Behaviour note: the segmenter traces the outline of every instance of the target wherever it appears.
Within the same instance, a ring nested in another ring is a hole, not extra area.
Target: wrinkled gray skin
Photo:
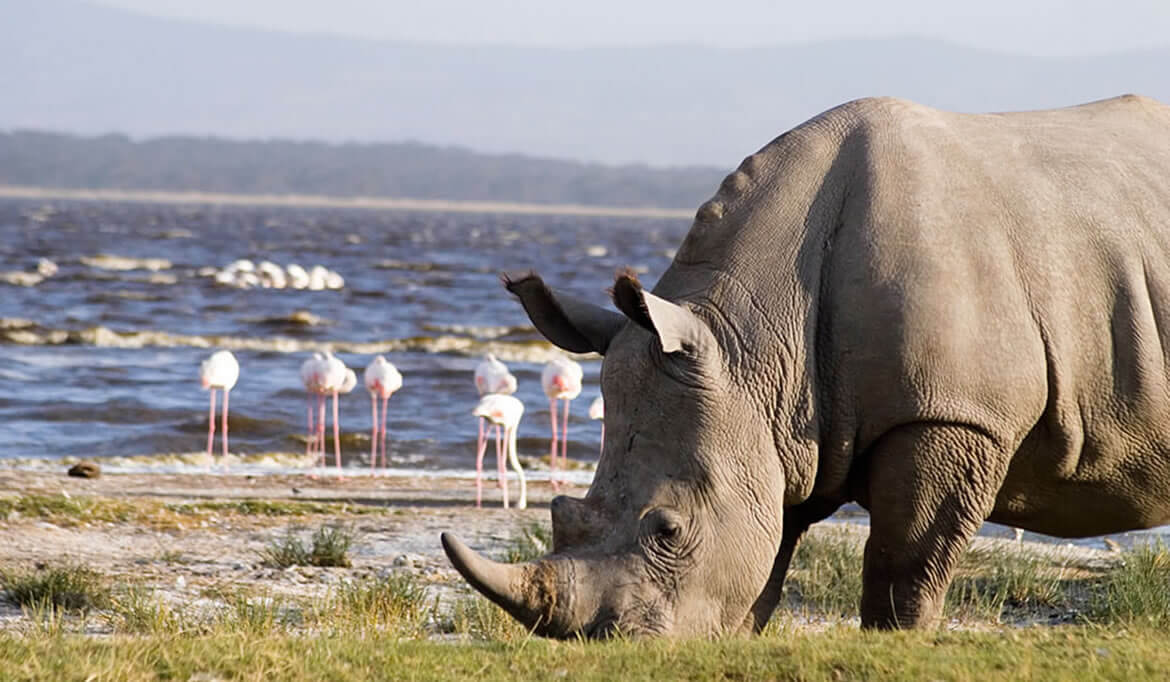
[[[604,353],[605,443],[594,482],[585,498],[553,500],[554,552],[537,562],[510,566],[486,561],[448,534],[441,539],[454,565],[474,586],[540,634],[602,636],[618,627],[627,632],[683,636],[762,628],[775,608],[791,554],[805,529],[850,500],[871,512],[860,617],[865,627],[914,627],[934,623],[957,559],[984,519],[1058,536],[1075,537],[1149,527],[1170,521],[1170,391],[1166,345],[1170,331],[1170,107],[1132,95],[1057,111],[962,116],[892,99],[857,100],[827,112],[777,139],[741,164],[701,209],[675,260],[650,294],[630,275],[619,275],[612,294],[621,314],[552,293],[533,275],[507,281],[543,334],[566,350]]]

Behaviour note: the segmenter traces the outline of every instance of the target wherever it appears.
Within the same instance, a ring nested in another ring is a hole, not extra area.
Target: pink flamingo
[[[601,420],[601,449],[603,452],[604,446],[604,435],[605,431],[604,418],[604,403],[602,395],[598,395],[590,405],[588,415],[591,420]]]
[[[228,425],[229,393],[239,379],[239,363],[229,350],[221,350],[214,353],[200,365],[200,379],[202,388],[209,391],[210,406],[209,411],[209,427],[207,449],[210,468],[215,427],[215,389],[223,389],[222,421],[222,456],[226,458],[228,451]]]
[[[508,460],[519,477],[520,495],[515,508],[526,509],[526,482],[524,473],[518,459],[517,448],[517,435],[518,425],[524,410],[522,402],[513,396],[495,393],[482,396],[472,414],[503,428]],[[509,500],[506,471],[500,469],[505,472],[502,477],[503,505],[505,509],[509,507]],[[505,449],[497,440],[497,457],[502,463]],[[482,490],[482,486],[477,478],[477,506],[479,506]]]
[[[323,428],[324,408],[321,403],[324,395],[323,387],[326,364],[326,356],[322,353],[316,352],[301,365],[301,378],[308,394],[308,437],[306,443],[306,459],[312,458],[314,465],[317,463],[318,451],[323,449],[324,444],[323,437],[318,441],[318,430],[314,425],[314,415],[320,412],[322,421],[321,428]]]
[[[512,395],[517,389],[517,381],[504,364],[497,359],[492,354],[488,354],[485,359],[475,368],[475,385],[480,396],[495,394]],[[480,417],[479,422],[479,431],[477,443],[477,507],[480,506],[480,492],[482,488],[482,463],[486,448],[487,429],[485,429],[485,418]],[[497,484],[502,487],[505,476],[505,464],[502,452],[502,435],[500,426],[496,423],[495,427],[499,478]]]
[[[310,441],[310,445],[314,446],[318,458],[314,460],[314,467],[318,461],[324,464],[325,432],[325,409],[326,397],[332,395],[333,399],[333,420],[335,460],[339,478],[342,472],[341,464],[339,422],[338,417],[338,394],[347,393],[356,386],[356,375],[328,350],[323,353],[315,353],[311,359],[302,365],[302,375],[308,390],[317,396],[317,413],[316,434]]]
[[[381,441],[382,461],[383,469],[389,465],[386,450],[386,418],[387,402],[391,395],[403,386],[402,374],[380,354],[364,370],[364,385],[370,393],[373,419],[371,442],[371,473],[376,468],[378,442]],[[377,400],[381,399],[382,406],[380,421]]]
[[[567,432],[569,403],[580,394],[582,387],[583,370],[578,363],[562,355],[551,360],[543,367],[541,378],[542,388],[549,399],[552,436],[550,446],[550,481],[555,491],[559,489],[556,460],[558,435],[557,412],[557,400],[564,400],[563,419],[560,431],[562,468],[567,468]]]

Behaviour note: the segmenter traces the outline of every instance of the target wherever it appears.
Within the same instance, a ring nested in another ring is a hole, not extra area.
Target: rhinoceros
[[[955,564],[984,520],[1068,538],[1157,526],[1170,520],[1170,108],[1151,99],[1127,96],[1064,109],[979,115],[950,113],[890,97],[860,100],[836,107],[787,132],[744,160],[700,209],[676,256],[651,293],[630,272],[619,273],[611,291],[617,311],[555,293],[534,273],[505,279],[538,330],[563,350],[600,353],[607,428],[594,480],[584,499],[557,496],[551,503],[553,547],[541,560],[515,565],[490,562],[447,533],[440,538],[451,562],[473,586],[539,635],[596,637],[614,633],[690,636],[763,628],[775,609],[794,548],[807,528],[852,500],[870,512],[870,529],[864,552],[861,624],[868,628],[910,628],[936,623]]]

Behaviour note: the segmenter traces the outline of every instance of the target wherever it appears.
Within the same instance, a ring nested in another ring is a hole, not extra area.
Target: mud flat
[[[526,526],[548,522],[548,504],[553,494],[546,484],[530,484],[528,510],[502,509],[500,492],[491,481],[485,481],[485,507],[476,510],[474,481],[463,479],[323,476],[314,480],[298,475],[107,474],[95,479],[77,479],[54,473],[0,470],[0,509],[6,500],[8,511],[0,517],[0,571],[69,563],[87,566],[112,579],[152,589],[167,602],[197,606],[215,592],[238,591],[292,598],[322,597],[341,582],[408,569],[438,596],[464,585],[441,551],[439,533],[452,530],[476,548],[499,556]],[[299,528],[307,531],[325,525],[338,525],[353,531],[352,568],[295,567],[284,569],[265,566],[260,556],[267,546]],[[23,611],[6,602],[0,606],[0,628],[19,624]],[[14,503],[40,504],[40,511],[13,509]],[[583,495],[584,488],[568,486],[568,494]],[[66,511],[52,512],[42,509],[59,505]]]
[[[342,583],[406,571],[412,574],[437,601],[447,603],[467,593],[466,585],[443,556],[438,534],[452,530],[473,547],[501,559],[527,528],[548,525],[548,505],[554,493],[545,482],[530,485],[528,510],[504,509],[495,482],[485,481],[485,507],[476,509],[474,481],[464,479],[350,476],[341,481],[332,475],[311,479],[303,475],[107,474],[95,479],[78,479],[42,471],[0,470],[0,572],[66,564],[87,566],[116,583],[148,589],[165,602],[188,610],[215,610],[225,594],[246,594],[304,601],[326,597]],[[323,526],[345,527],[354,535],[349,567],[274,567],[263,561],[263,552],[291,532],[303,534]],[[1105,571],[1117,558],[1110,552],[1081,547],[1025,543],[1028,553],[1046,557],[1066,578]],[[840,520],[815,526],[809,537],[861,547],[867,528]],[[1066,614],[1047,609],[1005,615],[1001,623],[1022,625],[1067,622]],[[1018,551],[1014,540],[979,537],[971,548],[988,556]],[[11,603],[0,604],[0,629],[26,626],[29,614]],[[816,628],[834,619],[815,617],[801,621]],[[567,486],[567,494],[584,495],[583,486]],[[104,628],[96,621],[85,629],[98,634]],[[856,612],[846,604],[841,613]]]

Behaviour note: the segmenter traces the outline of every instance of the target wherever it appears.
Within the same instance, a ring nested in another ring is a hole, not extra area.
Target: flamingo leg
[[[551,436],[550,449],[550,482],[555,492],[559,490],[559,483],[557,475],[557,420],[556,399],[551,397],[549,401],[550,407]]]
[[[371,453],[370,457],[371,467],[371,476],[375,471],[377,459],[378,435],[379,435],[378,420],[378,415],[377,400],[375,395],[371,393],[372,426],[371,441]]]
[[[316,447],[317,459],[323,468],[326,464],[324,451],[325,445],[325,407],[326,399],[323,394],[319,394],[317,399],[318,407],[318,418],[317,423],[318,435]]]
[[[482,480],[483,466],[483,459],[485,454],[487,441],[485,430],[485,418],[479,417],[479,433],[477,443],[476,466],[476,508],[482,507],[482,492],[483,484]]]
[[[522,510],[526,508],[526,481],[524,473],[518,459],[517,446],[517,432],[518,426],[512,426],[506,430],[506,438],[508,445],[508,456],[513,469],[518,473],[520,489],[519,498],[515,508]]]
[[[230,389],[224,388],[223,393],[222,420],[222,453],[225,460],[225,469],[227,468],[226,459],[229,450],[228,429],[228,422],[229,400]]]
[[[335,457],[335,462],[339,478],[342,478],[341,460],[340,453],[340,439],[338,417],[338,391],[333,391],[333,425]]]
[[[388,468],[388,458],[386,446],[387,440],[386,424],[387,420],[387,408],[389,395],[382,397],[382,409],[380,435],[382,458],[382,465],[383,469]]]
[[[504,457],[503,444],[501,440],[497,439],[496,444],[497,456],[497,460],[500,464],[501,470],[504,475],[501,477],[503,494],[503,506],[505,509],[509,508],[509,498],[506,471],[503,470],[503,461]]]
[[[315,454],[314,444],[316,435],[313,420],[314,411],[313,400],[313,394],[309,393],[307,397],[307,428],[306,451],[306,459]]]
[[[208,464],[208,468],[210,468],[215,427],[215,389],[211,388],[209,391],[210,402],[209,421],[208,442],[207,446]]]
[[[562,474],[566,474],[568,470],[567,461],[567,440],[568,420],[570,400],[565,399],[563,410],[563,424],[561,432],[562,441],[561,446],[562,467],[561,468]],[[563,477],[561,482],[567,482]]]
[[[599,452],[599,459],[604,450],[604,446],[605,426],[603,421],[601,425],[600,445]]]
[[[506,472],[504,454],[501,450],[502,444],[501,426],[495,423],[494,429],[497,451],[497,468],[498,472],[497,487],[503,488],[506,477]]]

